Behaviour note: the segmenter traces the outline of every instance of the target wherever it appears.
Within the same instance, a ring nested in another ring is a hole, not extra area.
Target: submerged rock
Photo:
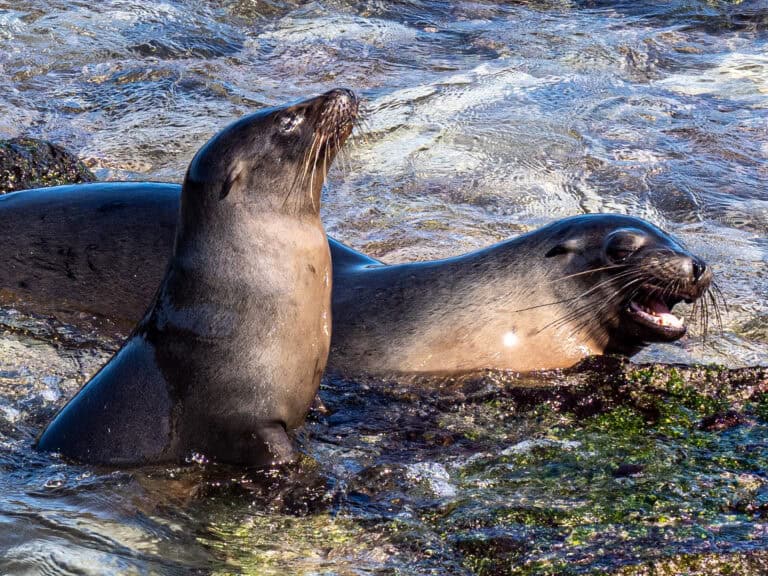
[[[60,146],[44,140],[23,137],[0,141],[0,194],[31,188],[96,181],[96,178],[83,162]]]
[[[690,555],[682,555],[676,558],[668,560],[628,567],[614,572],[615,576],[677,576],[683,574],[687,576],[705,576],[760,575],[768,573],[768,551],[753,551],[719,555],[715,553]]]

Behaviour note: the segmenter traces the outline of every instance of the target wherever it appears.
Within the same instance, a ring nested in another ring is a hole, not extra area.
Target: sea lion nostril
[[[332,101],[333,105],[339,107],[354,107],[357,103],[357,98],[353,91],[345,88],[337,88],[325,93],[325,97]]]
[[[698,281],[702,277],[706,271],[707,267],[705,263],[697,258],[692,258],[692,270],[694,281]]]

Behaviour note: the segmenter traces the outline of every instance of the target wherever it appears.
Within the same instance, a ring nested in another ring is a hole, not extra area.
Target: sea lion
[[[172,252],[178,217],[181,186],[175,184],[129,183],[99,183],[36,189],[0,196],[0,221],[8,224],[0,228],[0,305],[53,316],[63,321],[86,326],[93,325],[106,333],[125,334],[133,328],[146,311],[164,275]]]
[[[153,303],[121,349],[52,420],[38,440],[37,448],[88,463],[126,466],[183,461],[198,454],[218,462],[259,466],[290,461],[295,452],[287,431],[300,425],[317,391],[327,358],[330,336],[331,262],[319,212],[322,183],[332,159],[351,131],[357,110],[356,96],[346,90],[334,90],[315,98],[282,107],[268,108],[242,118],[217,134],[198,151],[188,168],[184,182],[172,256]]]
[[[329,238],[334,277],[333,308],[334,323],[329,368],[350,373],[455,372],[491,367],[515,370],[547,369],[570,366],[587,355],[611,352],[632,355],[648,343],[678,339],[686,332],[683,326],[657,326],[657,322],[677,323],[668,312],[679,299],[697,300],[709,286],[712,275],[708,267],[662,230],[631,216],[589,215],[566,219],[530,233],[460,257],[434,262],[386,265]],[[0,302],[50,313],[76,322],[94,318],[116,323],[117,329],[135,321],[151,297],[151,286],[161,279],[171,246],[180,186],[174,184],[104,183],[25,191],[0,198],[0,219],[17,223],[13,229],[0,230]],[[654,276],[662,287],[676,280],[675,297],[652,302],[650,327],[639,311],[629,308],[632,298],[637,305],[653,300],[653,290],[626,284],[634,270]],[[637,244],[630,260],[612,264],[609,248],[620,241]],[[637,288],[636,296],[625,292]]]
[[[456,373],[488,368],[528,371],[569,367],[590,354],[616,353],[631,356],[650,343],[676,341],[686,333],[684,321],[670,312],[678,302],[699,300],[711,285],[711,269],[664,231],[637,217],[612,214],[589,214],[562,219],[544,227],[478,251],[445,260],[394,265],[385,265],[350,249],[334,251],[334,329],[329,366],[347,374]]]

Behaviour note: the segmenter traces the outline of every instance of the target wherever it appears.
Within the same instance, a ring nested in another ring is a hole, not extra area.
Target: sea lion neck
[[[287,203],[290,193],[286,192],[282,197],[275,194],[263,193],[259,190],[240,190],[245,184],[236,184],[234,189],[227,197],[220,199],[213,199],[209,190],[205,190],[207,184],[196,182],[190,182],[187,178],[182,189],[179,219],[179,226],[177,230],[176,241],[177,246],[187,240],[211,235],[234,238],[242,235],[243,230],[277,217],[284,216],[313,220],[319,222],[319,209],[307,209],[297,210],[295,205]],[[269,190],[270,181],[263,185]],[[271,182],[276,188],[280,183]]]

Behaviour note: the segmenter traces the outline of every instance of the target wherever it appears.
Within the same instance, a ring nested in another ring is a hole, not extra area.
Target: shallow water
[[[675,234],[712,265],[729,307],[720,332],[650,349],[638,359],[740,365],[768,364],[768,5],[765,1],[545,2],[291,2],[244,0],[103,0],[0,0],[0,137],[28,134],[60,142],[83,157],[102,179],[180,180],[195,149],[232,118],[252,110],[343,85],[366,97],[367,122],[328,181],[322,213],[328,231],[349,244],[391,262],[447,256],[491,243],[563,216],[608,210],[643,216]],[[747,551],[766,545],[763,521],[728,503],[727,493],[762,490],[767,432],[759,416],[736,431],[688,439],[706,445],[682,476],[673,474],[681,440],[665,428],[651,439],[607,433],[600,422],[522,418],[505,403],[443,409],[329,384],[325,394],[335,414],[313,419],[304,435],[305,451],[321,463],[280,488],[200,478],[197,470],[103,473],[35,454],[29,447],[44,421],[109,355],[115,344],[4,313],[1,323],[11,327],[0,343],[0,573],[188,572],[338,574],[563,572],[557,566],[569,561],[581,571],[607,569],[681,551]],[[630,490],[660,494],[661,505],[619,506],[612,517],[601,500],[619,487],[589,457],[590,451],[615,459],[650,461],[649,453],[663,454]],[[479,534],[512,559],[502,567],[476,561]],[[513,447],[541,437],[551,440],[526,460]],[[743,446],[751,446],[750,461],[734,464],[726,457]],[[271,490],[286,494],[270,504]],[[600,449],[583,448],[590,437]]]

